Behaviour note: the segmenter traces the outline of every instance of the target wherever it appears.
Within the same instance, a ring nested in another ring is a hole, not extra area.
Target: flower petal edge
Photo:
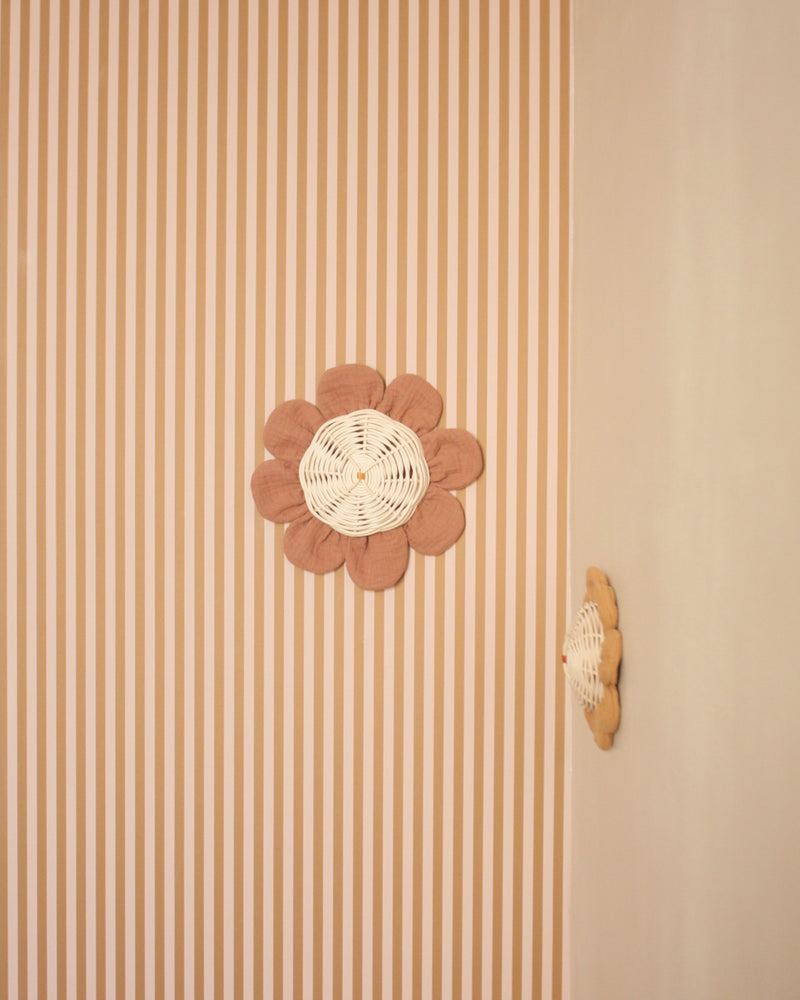
[[[437,389],[422,377],[411,373],[398,375],[389,385],[377,409],[394,419],[405,424],[418,434],[430,431],[439,423],[443,408],[443,400]]]

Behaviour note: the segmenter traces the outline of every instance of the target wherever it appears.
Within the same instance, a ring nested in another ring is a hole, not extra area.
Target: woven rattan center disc
[[[565,674],[584,708],[592,712],[600,702],[603,691],[603,684],[599,679],[598,672],[604,638],[604,632],[596,602],[585,602],[579,610],[575,621],[566,636],[563,648]]]
[[[410,519],[427,490],[430,480],[429,471],[418,436],[406,426],[375,410],[364,409],[329,420],[317,430],[300,463],[299,476],[309,510],[320,520],[347,536],[364,536],[402,526]]]

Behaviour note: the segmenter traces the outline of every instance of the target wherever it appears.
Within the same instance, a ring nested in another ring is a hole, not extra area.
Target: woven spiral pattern
[[[604,632],[596,603],[587,601],[581,607],[572,626],[566,636],[563,647],[564,669],[567,679],[577,695],[584,709],[592,712],[600,702],[603,692],[603,685],[598,676],[598,671],[604,638]]]
[[[309,510],[320,520],[347,536],[364,536],[398,527],[410,520],[428,487],[430,475],[419,438],[408,427],[373,409],[364,409],[329,420],[318,429],[300,462],[299,476]]]

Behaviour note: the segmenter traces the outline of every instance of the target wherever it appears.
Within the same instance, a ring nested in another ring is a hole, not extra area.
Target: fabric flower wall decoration
[[[414,374],[400,375],[386,387],[378,371],[362,365],[344,365],[327,370],[320,379],[315,405],[299,399],[281,403],[271,414],[264,428],[264,445],[275,457],[258,465],[250,483],[257,508],[264,518],[289,525],[284,536],[284,554],[294,565],[314,573],[327,573],[345,564],[353,581],[363,589],[380,590],[396,585],[407,568],[410,546],[424,555],[440,555],[460,537],[466,524],[461,503],[449,491],[466,487],[478,477],[484,465],[479,444],[467,430],[436,428],[444,408],[441,396],[429,382]]]

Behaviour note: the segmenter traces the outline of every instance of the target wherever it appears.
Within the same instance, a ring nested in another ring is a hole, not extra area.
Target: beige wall
[[[569,240],[569,1],[489,0],[0,0],[0,997],[384,997],[560,995],[562,965],[565,700],[557,665],[566,586],[567,333]],[[258,517],[249,489],[267,414],[287,397],[313,399],[318,376],[330,365],[367,362],[387,377],[414,370],[436,384],[446,401],[442,425],[467,427],[484,445],[485,473],[461,495],[468,523],[461,541],[440,558],[413,557],[403,582],[387,593],[363,593],[340,571],[322,578],[296,570],[283,558],[283,529]]]
[[[796,998],[798,929],[800,925],[800,670],[797,562],[800,554],[800,405],[799,184],[800,8],[796,3],[577,1],[575,7],[574,315],[571,462],[572,606],[580,599],[584,566],[595,561],[607,571],[618,592],[625,646],[621,685],[622,725],[613,751],[600,754],[577,716],[573,731],[572,1000],[658,1000],[662,998]]]

